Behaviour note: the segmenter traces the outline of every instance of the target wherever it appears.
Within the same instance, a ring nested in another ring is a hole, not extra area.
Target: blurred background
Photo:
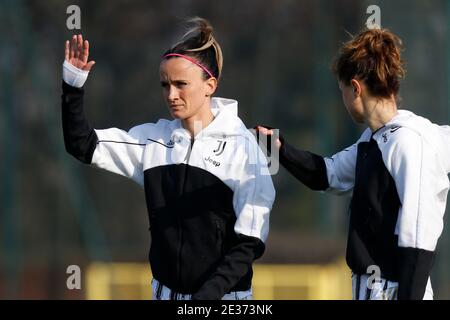
[[[353,124],[343,105],[336,81],[330,70],[331,63],[341,43],[363,28],[369,15],[365,12],[370,4],[381,8],[381,25],[397,33],[404,40],[408,74],[401,87],[401,107],[425,116],[439,124],[450,124],[450,0],[363,1],[359,0],[287,0],[195,1],[191,0],[123,1],[0,0],[0,177],[0,299],[73,299],[125,297],[146,298],[150,291],[147,258],[150,242],[147,214],[143,190],[128,179],[82,165],[65,152],[60,119],[61,71],[64,43],[75,32],[66,28],[67,6],[74,4],[81,8],[81,32],[91,43],[91,59],[97,61],[86,85],[86,112],[94,128],[120,127],[127,130],[135,125],[170,117],[162,99],[158,71],[161,54],[183,34],[182,20],[195,15],[210,19],[224,53],[224,72],[217,96],[238,99],[240,108],[239,114],[249,128],[260,122],[279,128],[292,144],[322,155],[331,155],[356,141],[363,129]],[[350,299],[350,274],[344,262],[349,198],[321,194],[308,190],[282,169],[274,178],[278,194],[271,216],[271,230],[265,255],[258,262],[255,273],[255,297],[279,299]],[[438,246],[432,278],[436,299],[450,299],[450,226],[446,225]],[[83,279],[81,290],[67,290],[68,265],[80,265]],[[117,286],[131,295],[121,296],[120,290],[113,291],[112,274],[120,274]],[[133,286],[140,283],[143,294],[138,296]],[[275,278],[288,275],[285,280]]]

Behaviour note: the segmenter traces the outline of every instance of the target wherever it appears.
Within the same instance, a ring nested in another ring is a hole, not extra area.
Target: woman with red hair
[[[328,191],[340,194],[352,194],[349,213],[349,225],[346,260],[353,273],[353,299],[433,299],[430,277],[437,242],[441,234],[449,184],[447,175],[450,170],[450,131],[448,126],[441,127],[407,110],[399,110],[396,100],[398,94],[400,79],[404,77],[405,71],[401,57],[401,39],[387,29],[374,29],[364,31],[343,45],[334,64],[333,70],[337,77],[343,100],[349,114],[356,123],[363,123],[368,126],[356,143],[331,157],[324,157],[291,147],[282,136],[274,142],[279,149],[280,163],[292,174],[304,184],[314,190]],[[272,135],[274,130],[259,125],[259,134]],[[378,270],[380,277],[371,282],[373,270]]]

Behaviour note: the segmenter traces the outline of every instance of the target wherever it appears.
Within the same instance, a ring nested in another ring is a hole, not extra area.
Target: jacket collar
[[[238,104],[237,100],[215,97],[211,99],[211,110],[215,118],[211,123],[197,134],[195,138],[196,139],[207,137],[224,138],[232,136],[242,135],[245,130],[247,130],[245,126],[238,116]],[[182,127],[181,120],[174,120],[174,126],[173,137],[181,137],[187,139],[191,139],[190,135],[187,130]]]

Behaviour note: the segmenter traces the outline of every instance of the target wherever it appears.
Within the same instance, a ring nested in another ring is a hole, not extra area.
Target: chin
[[[177,111],[170,111],[170,113],[174,119],[177,119],[182,120],[186,118],[183,112]]]

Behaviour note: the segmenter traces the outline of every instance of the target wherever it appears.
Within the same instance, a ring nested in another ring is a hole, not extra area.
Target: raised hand
[[[79,35],[74,35],[71,41],[67,40],[65,43],[65,60],[72,64],[74,66],[78,68],[86,71],[90,71],[96,61],[88,61],[89,53],[89,43],[86,39],[84,42],[81,34]]]

